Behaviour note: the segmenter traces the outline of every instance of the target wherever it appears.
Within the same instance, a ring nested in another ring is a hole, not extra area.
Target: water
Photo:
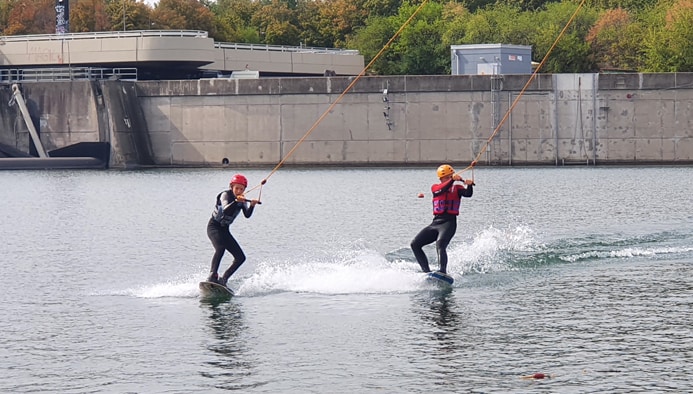
[[[449,272],[456,280],[454,290],[444,293],[426,284],[408,247],[413,236],[430,221],[430,200],[415,198],[434,182],[435,168],[380,169],[279,169],[262,189],[262,202],[251,219],[239,217],[232,228],[249,259],[229,283],[238,295],[228,302],[211,303],[200,300],[196,284],[205,277],[213,251],[204,231],[215,196],[233,174],[227,170],[200,170],[0,172],[2,254],[0,284],[0,392],[101,392],[184,393],[233,391],[259,393],[367,393],[648,392],[687,392],[693,387],[693,214],[690,207],[693,168],[582,168],[476,169],[474,198],[464,200],[457,233],[449,250]],[[244,171],[253,186],[270,172],[265,168]],[[548,380],[521,379],[536,372],[552,375]],[[232,259],[226,255],[221,266],[227,268]],[[434,250],[428,248],[435,269]]]

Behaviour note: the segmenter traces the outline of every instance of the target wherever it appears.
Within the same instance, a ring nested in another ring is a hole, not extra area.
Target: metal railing
[[[56,34],[17,35],[15,36],[0,36],[0,44],[8,42],[41,41],[79,40],[92,39],[116,38],[137,37],[181,37],[208,38],[208,32],[204,31],[190,30],[134,30],[130,31],[117,31],[95,32],[78,33]]]
[[[291,46],[259,44],[237,43],[215,42],[215,48],[224,49],[245,50],[268,51],[286,52],[309,53],[321,53],[337,55],[341,54],[348,55],[358,55],[360,51],[356,50],[333,48],[312,47],[300,46],[299,47]]]
[[[114,31],[96,32],[53,34],[19,35],[13,36],[0,36],[0,45],[12,42],[45,41],[84,40],[115,38],[150,37],[177,37],[208,38],[208,32],[195,30],[133,30],[131,31]],[[358,55],[360,51],[346,49],[317,47],[273,45],[240,43],[214,42],[215,48],[226,49],[247,50],[268,51],[333,54]]]
[[[81,67],[62,67],[60,68],[32,68],[10,69],[0,69],[0,83],[33,82],[66,81],[114,79],[133,81],[137,80],[137,68],[103,68]]]

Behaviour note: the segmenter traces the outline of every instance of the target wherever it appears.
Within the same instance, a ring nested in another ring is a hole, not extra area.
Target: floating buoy
[[[422,193],[420,193],[416,196],[419,198],[424,198],[424,194]]]
[[[543,379],[552,377],[543,373],[542,373],[536,373],[532,375],[527,375],[520,377],[523,379]]]

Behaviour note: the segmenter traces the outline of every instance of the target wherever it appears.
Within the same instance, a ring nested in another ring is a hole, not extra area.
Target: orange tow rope
[[[285,162],[315,129],[322,121],[355,85],[365,74],[368,69],[380,58],[385,51],[400,34],[404,29],[424,7],[428,2],[428,0],[424,0],[398,30],[388,41],[375,56],[360,72],[345,89],[314,123],[310,128],[297,142],[292,148],[280,161],[261,182],[260,185],[255,186],[247,191],[252,191],[260,187],[260,192],[262,187],[273,174],[276,173]]]

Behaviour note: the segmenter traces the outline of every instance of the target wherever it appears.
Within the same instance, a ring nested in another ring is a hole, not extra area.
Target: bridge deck
[[[141,79],[168,79],[194,77],[204,70],[226,73],[247,69],[259,71],[260,75],[324,75],[329,70],[335,75],[357,75],[364,68],[364,58],[358,51],[322,48],[277,46],[249,44],[215,43],[205,31],[167,30],[163,31],[144,31],[105,32],[12,36],[0,36],[0,69],[62,66],[81,67],[137,68]]]

